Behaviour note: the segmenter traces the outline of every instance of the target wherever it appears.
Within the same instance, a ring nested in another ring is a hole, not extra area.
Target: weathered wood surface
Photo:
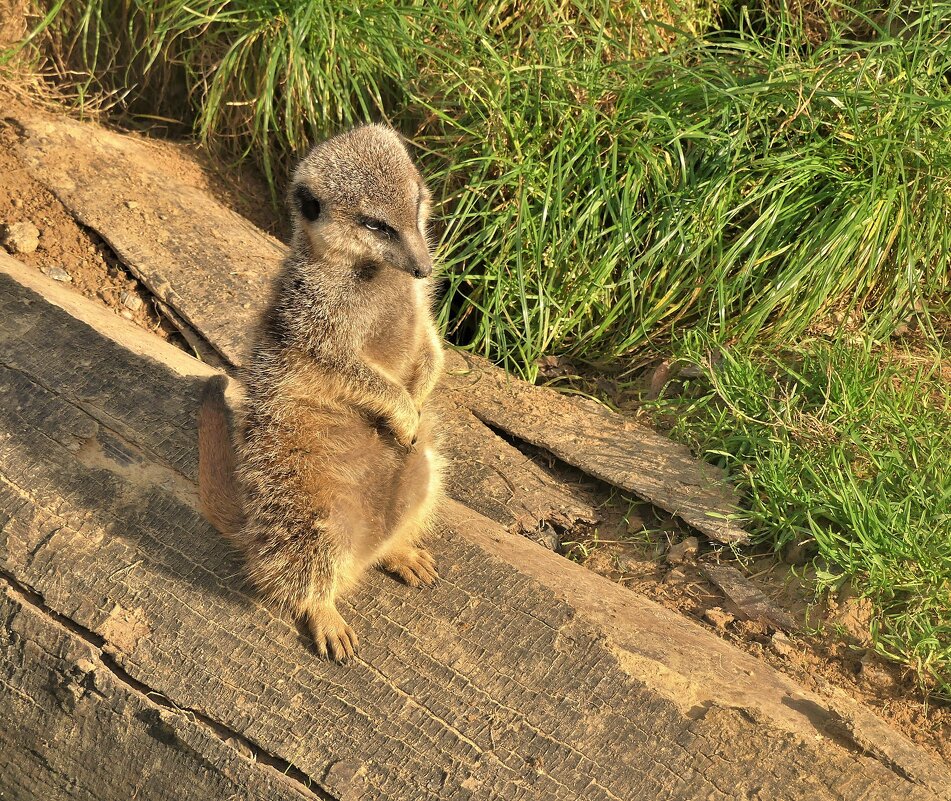
[[[68,120],[25,117],[16,120],[23,137],[17,154],[30,169],[32,175],[46,185],[83,224],[99,233],[128,267],[157,297],[204,335],[210,344],[228,361],[237,365],[247,345],[247,334],[268,294],[273,274],[283,256],[284,246],[223,205],[209,200],[204,193],[162,167],[158,148],[144,139],[115,134],[100,127]]]
[[[558,546],[559,530],[569,530],[578,523],[596,523],[599,519],[599,514],[584,493],[577,488],[554,478],[539,465],[500,438],[455,399],[441,393],[436,402],[440,418],[440,439],[446,464],[445,487],[450,496],[515,533],[519,533],[555,551]]]
[[[688,448],[622,417],[593,401],[578,397],[569,397],[550,389],[533,386],[510,376],[478,356],[459,352],[449,353],[443,390],[464,402],[481,421],[511,433],[522,440],[550,451],[553,455],[591,475],[644,498],[678,516],[709,537],[724,543],[745,542],[749,536],[739,525],[727,518],[738,510],[737,496],[720,470],[693,457]]]
[[[947,798],[948,772],[913,746],[846,701],[826,702],[687,621],[458,507],[448,506],[445,528],[433,545],[444,577],[434,589],[415,591],[375,572],[345,606],[365,645],[359,661],[343,666],[319,660],[297,627],[258,604],[243,585],[240,566],[194,509],[195,415],[199,383],[209,369],[80,298],[65,300],[63,287],[49,287],[51,302],[13,278],[8,263],[0,273],[0,584],[5,585],[0,676],[10,692],[0,693],[0,720],[22,718],[24,731],[0,739],[0,776],[15,786],[6,797],[32,797],[31,787],[44,787],[44,798],[75,798],[70,780],[99,789],[98,799],[131,798],[143,764],[163,766],[179,779],[177,798],[208,799],[213,788],[243,781],[243,797],[278,796],[246,754],[258,752],[320,798],[473,799],[924,799]],[[133,769],[117,758],[110,782],[82,759],[82,744],[101,730],[105,741],[123,740]],[[94,706],[96,722],[75,735],[48,695]],[[147,735],[158,736],[174,753],[156,753]],[[150,700],[167,714],[139,706]]]
[[[0,583],[0,680],[3,695],[0,705],[0,798],[12,801],[69,799],[73,801],[103,801],[109,799],[256,799],[260,801],[306,801],[317,796],[282,771],[287,767],[237,740],[225,743],[220,732],[187,710],[177,709],[137,682],[128,679],[103,650],[103,638],[62,623],[41,604],[3,579]]]
[[[145,141],[63,119],[20,118],[22,137],[18,152],[36,176],[86,225],[97,231],[136,275],[160,298],[192,325],[231,365],[241,365],[252,328],[266,300],[268,285],[285,250],[282,245],[233,212],[161,168],[155,158],[155,147]],[[472,409],[480,420],[554,453],[559,459],[667,509],[709,536],[723,542],[743,542],[746,532],[726,518],[737,510],[736,496],[719,471],[691,457],[688,450],[591,402],[572,399],[507,378],[504,372],[470,356],[465,366],[446,377],[443,395],[449,408]],[[462,502],[484,505],[481,511],[540,540],[548,524],[591,519],[593,511],[567,487],[558,485],[501,440],[479,431],[474,420],[466,416],[447,420],[448,436],[456,436],[454,453],[464,456],[474,438],[481,452],[492,446],[498,455],[480,475],[480,484],[469,486],[452,474],[448,483]]]

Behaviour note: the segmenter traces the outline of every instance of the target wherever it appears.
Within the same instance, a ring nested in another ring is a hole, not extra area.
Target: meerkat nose
[[[432,271],[432,261],[427,259],[428,260],[416,262],[413,272],[414,277],[418,279],[425,278],[431,275]]]
[[[428,253],[419,255],[415,258],[413,268],[413,278],[427,278],[433,274],[433,262]]]

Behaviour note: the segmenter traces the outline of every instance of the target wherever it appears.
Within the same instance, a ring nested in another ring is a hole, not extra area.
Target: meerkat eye
[[[394,229],[381,220],[365,217],[361,217],[359,221],[367,230],[378,232],[388,237],[391,237],[395,235]]]
[[[313,222],[319,217],[320,211],[320,203],[310,190],[303,186],[297,186],[295,189],[295,199],[302,215],[309,221]]]

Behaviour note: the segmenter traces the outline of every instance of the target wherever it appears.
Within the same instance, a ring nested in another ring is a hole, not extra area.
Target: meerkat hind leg
[[[332,599],[325,599],[320,601],[311,601],[301,610],[300,614],[307,626],[319,655],[325,658],[330,657],[339,662],[355,657],[359,647],[358,639],[355,632],[339,613]]]
[[[296,619],[305,624],[321,657],[342,661],[355,656],[359,645],[356,633],[338,611],[335,603],[340,594],[354,584],[359,574],[354,570],[353,561],[346,549],[338,547],[346,540],[337,531],[336,521],[323,521],[312,533],[312,537],[300,536],[257,552],[253,580],[269,597],[290,610]]]
[[[385,546],[378,561],[378,565],[387,571],[396,574],[407,584],[414,587],[433,584],[438,577],[435,558],[420,544],[421,536],[429,527],[438,490],[438,476],[431,463],[431,450],[424,448],[409,459],[404,467],[397,493],[407,503],[408,507]]]
[[[398,528],[387,543],[377,563],[379,567],[398,576],[407,584],[414,587],[433,584],[438,578],[435,558],[420,543],[422,533],[428,529],[433,506],[431,498],[427,498],[400,523]]]
[[[380,560],[380,565],[384,570],[396,574],[407,584],[414,587],[433,584],[438,578],[435,559],[425,548],[408,545],[391,551]]]

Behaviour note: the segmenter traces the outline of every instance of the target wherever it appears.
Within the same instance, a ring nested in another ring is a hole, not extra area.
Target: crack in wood
[[[315,801],[337,801],[337,797],[326,793],[314,779],[291,763],[267,751],[241,733],[234,730],[196,709],[177,705],[172,702],[163,694],[131,676],[116,660],[110,652],[110,644],[105,638],[74,620],[55,611],[47,605],[41,595],[20,582],[7,570],[0,568],[0,585],[22,604],[58,624],[94,649],[101,663],[122,686],[146,699],[161,710],[187,715],[224,744],[246,758],[263,766],[274,773],[276,778],[289,783],[306,797]]]
[[[63,397],[76,409],[86,414],[92,421],[106,429],[116,438],[139,451],[171,474],[176,476],[177,480],[191,486],[193,480],[169,463],[145,444],[140,443],[119,430],[126,427],[123,423],[110,415],[106,411],[65,392],[63,387],[55,388],[48,385],[34,372],[4,360],[0,360],[0,367],[17,373],[52,395]],[[96,438],[94,430],[85,439]]]

